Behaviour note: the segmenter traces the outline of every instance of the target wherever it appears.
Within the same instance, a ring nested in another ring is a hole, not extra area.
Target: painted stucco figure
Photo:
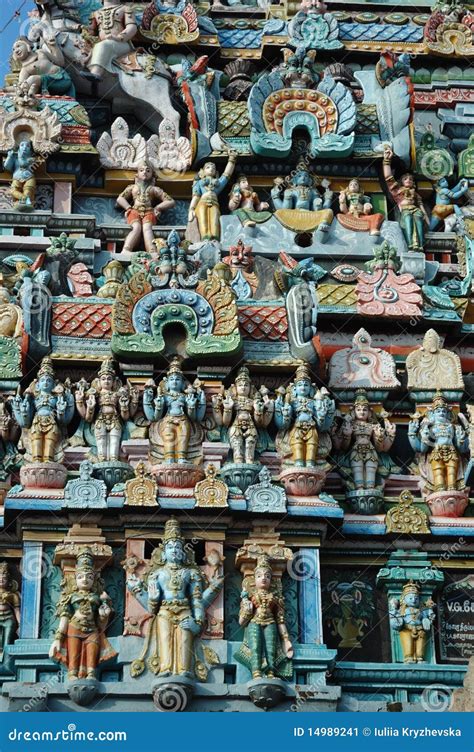
[[[234,171],[236,159],[236,155],[231,152],[223,175],[219,176],[216,166],[213,162],[206,162],[199,172],[193,184],[191,202],[188,215],[188,221],[192,222],[196,218],[201,240],[220,240],[220,211],[218,197],[227,184]]]
[[[20,621],[20,596],[18,592],[18,583],[13,579],[9,566],[6,562],[0,562],[0,663],[3,659],[6,646],[13,643],[17,634]]]
[[[349,183],[347,189],[343,190],[339,193],[339,206],[341,214],[338,215],[338,221],[345,227],[354,231],[361,231],[368,232],[373,236],[380,236],[380,228],[385,218],[383,214],[379,213],[373,213],[373,208],[371,199],[362,192],[358,178],[354,178]]]
[[[269,203],[261,201],[258,195],[249,183],[248,179],[245,175],[240,175],[233,187],[229,196],[229,208],[240,220],[245,227],[253,227],[257,224],[265,222],[271,217],[271,212],[267,211],[269,208]]]
[[[65,68],[66,62],[60,47],[57,43],[55,35],[43,36],[43,42],[41,47],[35,51],[30,40],[26,37],[19,37],[13,45],[12,58],[15,63],[21,66],[18,81],[21,91],[29,97],[40,94],[75,96],[75,89],[70,74]]]
[[[455,202],[469,191],[469,182],[466,178],[461,180],[452,188],[449,187],[449,183],[446,177],[442,177],[434,187],[436,197],[434,206],[431,213],[430,228],[431,231],[437,230],[442,221],[445,229],[450,226],[451,218],[462,217],[462,210]]]
[[[93,13],[89,33],[93,39],[98,39],[93,46],[91,56],[88,64],[90,77],[97,80],[101,79],[106,71],[114,73],[113,63],[117,59],[133,51],[132,41],[136,34],[138,27],[134,11],[129,3],[124,4],[117,0],[103,0],[103,7]]]
[[[419,585],[411,581],[403,587],[400,600],[392,599],[389,604],[389,616],[392,629],[398,632],[403,654],[404,663],[423,663],[425,659],[425,653],[427,638],[435,618],[434,604],[431,599],[422,605]]]
[[[9,150],[4,161],[4,169],[12,174],[12,180],[10,189],[10,193],[15,202],[14,207],[17,211],[26,212],[31,212],[34,208],[36,192],[36,184],[35,170],[38,164],[38,160],[33,150],[31,141],[27,139],[23,139],[19,143],[17,148]]]
[[[405,173],[397,182],[392,171],[391,162],[393,155],[391,148],[387,147],[384,152],[383,167],[384,176],[389,190],[393,199],[400,211],[400,223],[408,248],[415,251],[422,251],[424,246],[426,229],[429,225],[429,219],[421,197],[416,188],[414,176],[410,173]]]

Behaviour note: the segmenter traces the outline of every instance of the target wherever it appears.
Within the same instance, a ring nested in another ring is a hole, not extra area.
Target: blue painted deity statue
[[[287,181],[280,177],[275,179],[271,194],[272,200],[276,210],[276,216],[283,225],[296,232],[312,231],[317,228],[321,232],[327,232],[333,219],[333,213],[331,207],[333,193],[329,188],[329,182],[324,180],[321,184],[325,190],[323,196],[318,188],[318,179],[311,174],[304,163],[300,163],[291,177]]]
[[[37,378],[26,391],[23,397],[17,393],[12,402],[12,409],[16,420],[22,431],[22,441],[26,449],[26,458],[29,463],[46,463],[61,462],[66,439],[65,428],[72,420],[74,413],[74,399],[69,389],[55,379],[51,359],[48,357],[43,359]]]
[[[153,382],[147,384],[143,397],[143,407],[146,418],[152,422],[150,429],[150,452],[152,457],[160,459],[169,464],[187,464],[192,458],[191,450],[199,443],[197,434],[201,435],[199,424],[204,417],[206,409],[206,401],[205,394],[196,381],[194,385],[187,384],[179,364],[179,358],[175,358],[172,362],[164,382],[158,386],[156,396]]]
[[[253,575],[244,578],[239,617],[239,624],[245,628],[243,644],[235,656],[236,660],[248,668],[251,672],[253,680],[264,677],[272,679],[277,677],[290,680],[293,672],[291,662],[294,652],[285,621],[285,609],[280,580],[274,577],[269,557],[264,555],[259,557]]]
[[[389,606],[389,616],[392,629],[398,632],[405,663],[424,663],[427,638],[432,624],[435,618],[434,605],[433,601],[429,600],[422,606],[420,606],[420,586],[410,580],[403,588],[401,599],[391,599]]]
[[[149,639],[147,639],[144,652],[141,657],[134,661],[131,668],[132,676],[137,676],[145,670],[144,659],[150,645],[154,653],[148,664],[153,672],[161,677],[182,676],[193,679],[195,674],[196,639],[204,628],[205,610],[215,597],[222,586],[222,577],[208,583],[195,561],[193,551],[186,545],[177,520],[172,518],[166,522],[162,545],[153,553],[151,565],[146,581],[142,581],[134,573],[127,576],[127,588],[152,615],[148,630]]]
[[[24,212],[33,211],[36,191],[36,179],[34,173],[37,158],[34,153],[31,141],[24,138],[19,144],[17,149],[10,149],[4,161],[4,169],[12,173],[13,178],[10,189],[11,195],[16,202],[14,208],[19,211]]]
[[[442,221],[446,230],[449,224],[445,221],[453,217],[462,216],[462,211],[454,202],[468,192],[469,188],[469,183],[467,179],[461,180],[450,190],[447,178],[443,176],[437,183],[435,187],[436,199],[436,203],[432,210],[430,224],[430,230],[436,230]]]
[[[294,383],[286,390],[280,391],[275,401],[275,422],[280,431],[288,431],[288,441],[291,452],[292,462],[296,467],[316,467],[317,463],[319,446],[319,436],[318,431],[325,432],[329,430],[333,422],[335,414],[335,404],[324,387],[317,391],[312,383],[307,366],[302,365],[297,369]]]

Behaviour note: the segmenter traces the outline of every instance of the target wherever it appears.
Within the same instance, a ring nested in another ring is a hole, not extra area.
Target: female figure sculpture
[[[332,433],[332,438],[335,448],[342,451],[342,455],[338,460],[338,465],[347,477],[348,487],[367,490],[383,487],[383,477],[389,474],[391,465],[389,458],[381,454],[389,451],[395,438],[396,426],[385,417],[380,422],[376,417],[363,390],[359,390],[353,407],[340,424]]]
[[[233,187],[229,196],[229,208],[239,219],[244,227],[253,227],[257,224],[263,223],[271,218],[271,212],[267,211],[269,204],[265,202],[261,202],[258,195],[250,185],[246,176],[240,175]]]
[[[96,678],[96,671],[99,664],[117,655],[104,634],[112,612],[111,600],[103,588],[103,582],[94,567],[94,558],[90,550],[86,548],[77,557],[75,571],[71,574],[65,574],[62,583],[62,594],[57,605],[57,614],[60,618],[59,625],[49,652],[50,658],[64,664],[67,668],[69,681],[83,678],[92,679]]]
[[[112,357],[103,361],[97,377],[86,392],[84,382],[79,383],[75,395],[77,410],[85,422],[93,426],[96,448],[97,462],[114,462],[119,460],[121,440],[125,422],[133,418],[137,410],[139,397],[137,391],[129,386],[123,386],[120,380],[116,375]]]
[[[20,622],[20,596],[18,593],[18,584],[13,579],[8,565],[5,561],[0,564],[0,661],[3,660],[6,645],[13,644]]]
[[[227,427],[229,440],[235,463],[254,463],[258,436],[258,428],[267,428],[272,418],[274,410],[274,402],[269,398],[267,390],[256,391],[251,382],[249,372],[246,367],[241,367],[234,383],[227,392],[214,395],[212,399],[213,412],[217,425]]]
[[[274,579],[270,559],[265,555],[259,557],[253,574],[244,578],[239,617],[239,624],[245,628],[244,641],[235,658],[251,671],[253,680],[264,677],[271,679],[278,677],[289,680],[292,676],[292,666],[291,662],[294,652],[285,621],[285,609],[280,580]]]
[[[220,240],[220,213],[218,196],[227,184],[234,171],[236,159],[236,155],[231,151],[223,174],[220,178],[215,165],[212,161],[204,164],[193,184],[192,194],[193,194],[189,210],[188,221],[192,222],[196,217],[201,240]]]
[[[152,167],[148,163],[144,162],[138,166],[135,180],[133,184],[127,186],[117,199],[117,205],[125,210],[127,223],[132,227],[125,240],[123,252],[131,252],[136,250],[143,239],[144,248],[149,254],[155,250],[154,244],[153,225],[157,223],[161,213],[175,206],[175,201],[162,189],[156,185]]]
[[[65,427],[71,422],[74,412],[74,399],[68,387],[55,380],[51,358],[45,357],[42,362],[37,378],[27,389],[23,397],[19,393],[13,398],[12,405],[13,414],[22,431],[22,441],[26,449],[26,457],[28,462],[35,463],[47,463],[60,462],[66,441]]]
[[[345,227],[351,230],[368,232],[373,236],[380,236],[380,228],[384,220],[384,216],[379,213],[373,213],[373,207],[370,198],[361,191],[359,180],[355,178],[350,181],[347,189],[340,192],[339,197],[339,205],[341,213],[338,216],[338,221]]]
[[[403,656],[405,663],[424,663],[427,637],[431,629],[435,616],[433,608],[434,604],[432,600],[427,601],[424,607],[420,607],[420,590],[419,585],[411,581],[403,586],[401,600],[395,599],[390,600],[389,609],[390,625],[399,635]]]
[[[147,384],[143,398],[143,407],[146,418],[152,422],[150,430],[150,450],[152,457],[169,464],[188,464],[196,455],[200,461],[202,451],[200,438],[202,434],[199,424],[204,417],[206,409],[206,400],[205,395],[199,384],[187,385],[179,363],[179,359],[175,358],[172,362],[164,382],[158,386],[156,397],[153,382]]]
[[[391,165],[393,154],[392,150],[387,146],[384,153],[383,166],[384,176],[389,190],[400,211],[400,224],[409,249],[419,251],[423,250],[425,238],[425,226],[429,226],[429,219],[420,195],[416,190],[414,176],[410,173],[403,174],[398,183],[393,175]]]

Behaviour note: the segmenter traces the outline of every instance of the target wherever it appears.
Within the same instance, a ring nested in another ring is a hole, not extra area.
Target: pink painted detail
[[[398,275],[391,269],[376,269],[372,274],[366,273],[361,273],[358,279],[356,287],[357,299],[357,313],[368,316],[381,316],[401,318],[409,318],[422,316],[422,296],[421,291],[414,278],[411,274]]]
[[[282,470],[279,480],[283,485],[288,496],[305,497],[312,497],[317,496],[322,489],[326,476],[326,471],[316,468],[298,467]]]
[[[147,629],[147,625],[150,615],[146,610],[130,592],[126,588],[125,602],[124,635],[145,636]],[[136,557],[137,565],[133,572],[141,579],[146,569],[146,562],[144,561],[145,545],[145,541],[140,539],[128,539],[126,545],[126,559],[129,561]]]
[[[67,276],[70,287],[75,296],[82,297],[90,297],[93,293],[93,286],[94,280],[84,263],[79,262],[71,266]]]
[[[431,493],[425,498],[433,517],[440,517],[459,518],[463,516],[468,504],[468,490],[462,490],[458,491],[452,490],[447,491],[440,491]]]
[[[203,634],[204,639],[224,639],[224,599],[223,590],[221,590],[213,602],[206,611],[206,617],[205,626]],[[211,580],[223,575],[223,562],[224,558],[223,547],[223,543],[215,541],[206,541],[205,546],[205,555],[207,563],[201,567],[208,579]]]
[[[55,213],[66,214],[72,214],[72,182],[54,182],[54,195],[53,204]]]

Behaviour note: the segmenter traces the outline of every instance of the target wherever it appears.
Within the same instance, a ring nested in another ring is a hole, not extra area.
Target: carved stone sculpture
[[[329,182],[324,180],[320,183],[325,188],[323,196],[318,189],[319,179],[312,175],[304,163],[300,163],[288,182],[281,178],[276,178],[271,193],[272,200],[275,207],[275,216],[284,226],[296,232],[310,232],[316,229],[321,233],[326,233],[333,219],[333,213],[331,207],[333,195],[329,188]]]
[[[161,123],[159,127],[159,134],[151,136],[147,143],[147,153],[149,161],[156,171],[161,175],[171,177],[176,173],[180,174],[184,173],[190,168],[193,156],[191,143],[186,137],[180,136],[176,126],[173,122],[165,118]]]
[[[271,212],[266,211],[269,207],[268,203],[260,201],[258,194],[253,189],[245,175],[240,175],[233,187],[229,196],[229,209],[241,220],[243,227],[253,227],[257,224],[265,222],[271,217]]]
[[[223,481],[216,477],[217,473],[217,469],[214,464],[209,464],[205,469],[205,479],[198,482],[195,487],[194,492],[196,500],[196,507],[213,507],[211,508],[228,507],[227,500],[229,492],[227,485]]]
[[[400,384],[396,376],[396,371],[394,359],[390,354],[379,348],[371,347],[372,338],[365,329],[361,329],[354,335],[352,348],[344,348],[335,352],[331,359],[329,369],[329,386],[334,389],[347,391],[362,388],[376,390],[380,389],[389,390],[397,388]]]
[[[18,584],[13,578],[9,566],[6,562],[0,562],[0,663],[4,658],[6,646],[14,642],[18,629],[20,621],[20,596],[18,592]]]
[[[30,40],[26,37],[19,37],[13,45],[12,59],[20,68],[18,82],[21,91],[30,97],[43,93],[54,95],[63,95],[75,97],[75,89],[70,74],[66,69],[64,56],[60,46],[57,42],[55,34],[43,38],[43,45],[35,50]]]
[[[406,361],[406,368],[408,379],[408,388],[413,391],[436,390],[464,390],[464,384],[460,359],[457,354],[440,346],[440,337],[434,329],[429,329],[424,336],[423,344],[408,355]]]
[[[373,213],[373,206],[370,198],[361,191],[359,180],[355,178],[349,182],[347,189],[340,192],[339,197],[339,202],[340,214],[336,216],[338,220],[345,228],[358,232],[368,232],[372,236],[380,236],[380,228],[385,218],[383,214],[379,213]]]
[[[469,182],[466,178],[461,180],[452,188],[449,187],[449,183],[446,177],[440,178],[435,186],[436,201],[431,213],[430,228],[431,231],[437,230],[441,222],[443,222],[445,231],[448,230],[453,223],[451,219],[454,214],[454,220],[458,217],[462,217],[462,212],[455,202],[469,191]]]
[[[27,487],[52,488],[63,488],[67,475],[66,468],[61,464],[67,440],[66,428],[74,416],[74,399],[69,388],[55,379],[51,358],[44,358],[37,377],[27,389],[22,397],[18,392],[12,402],[12,408],[15,419],[22,430],[22,442],[26,450],[26,464],[21,468],[21,483]]]
[[[135,471],[135,478],[128,480],[125,484],[124,494],[125,498],[125,505],[132,506],[158,506],[157,498],[158,488],[155,480],[147,476],[145,463],[142,461],[137,464]]]
[[[64,570],[60,597],[57,608],[59,623],[50,651],[50,658],[67,666],[68,681],[75,681],[83,679],[95,680],[99,664],[113,658],[116,654],[106,637],[105,632],[112,613],[112,601],[104,590],[104,584],[95,563],[93,551],[86,546],[78,549],[75,567],[71,570]]]
[[[156,185],[152,167],[144,161],[137,167],[137,174],[134,184],[127,186],[117,199],[117,205],[125,210],[127,223],[132,227],[124,243],[123,252],[136,251],[141,241],[147,253],[152,253],[154,249],[153,225],[156,224],[162,212],[174,207],[175,201],[164,191]]]
[[[403,587],[400,600],[392,599],[389,604],[389,612],[390,624],[393,630],[398,632],[403,654],[404,663],[423,663],[425,659],[425,652],[427,637],[435,618],[434,603],[431,599],[421,606],[420,600],[421,596],[419,585],[410,581]]]
[[[249,512],[258,513],[285,513],[287,500],[284,489],[272,483],[272,477],[268,468],[264,466],[258,474],[258,482],[248,487],[245,492],[245,496],[247,503],[247,508]]]
[[[204,164],[193,184],[191,205],[189,209],[188,222],[192,223],[196,218],[198,227],[200,240],[220,240],[220,213],[218,197],[228,182],[234,171],[236,159],[236,155],[230,151],[227,164],[223,174],[220,178],[215,165],[212,161]]]
[[[202,445],[203,433],[201,424],[206,408],[206,398],[198,380],[192,385],[186,382],[177,357],[172,362],[165,378],[155,390],[154,382],[149,382],[145,388],[143,399],[143,407],[145,415],[151,422],[150,431],[150,459],[153,464],[152,470],[160,485],[192,487],[203,477],[201,465],[202,461]]]
[[[14,208],[18,211],[26,212],[33,211],[35,203],[36,187],[36,182],[35,171],[37,164],[37,158],[33,151],[31,140],[25,139],[19,142],[18,149],[10,149],[4,161],[4,169],[12,173],[12,181],[10,189],[11,196],[15,201]]]
[[[92,477],[93,465],[89,460],[85,460],[80,464],[79,471],[79,478],[68,481],[64,491],[64,506],[71,508],[81,508],[85,509],[96,508],[107,508],[106,500],[107,490],[106,484],[101,480],[96,479]]]
[[[429,219],[421,197],[417,192],[413,175],[409,173],[404,174],[398,182],[393,175],[391,161],[393,154],[388,146],[384,153],[383,169],[386,182],[393,199],[400,210],[400,223],[409,250],[422,251],[425,243],[425,227],[429,225]]]
[[[388,510],[386,517],[386,533],[401,533],[410,535],[421,534],[429,534],[430,530],[426,513],[414,505],[414,500],[412,494],[408,491],[401,491],[398,504]]]
[[[106,72],[114,72],[113,64],[117,59],[133,50],[132,40],[136,34],[138,28],[134,10],[119,0],[103,0],[103,7],[93,13],[89,33],[93,38],[97,36],[98,40],[92,47],[92,53],[88,64],[90,77],[94,80],[101,80]]]
[[[130,138],[129,131],[129,125],[123,117],[117,117],[111,126],[110,133],[104,132],[97,143],[96,147],[99,154],[101,164],[104,168],[113,169],[138,170],[139,166],[147,160],[147,151],[145,138],[141,134],[137,133],[133,138]]]

